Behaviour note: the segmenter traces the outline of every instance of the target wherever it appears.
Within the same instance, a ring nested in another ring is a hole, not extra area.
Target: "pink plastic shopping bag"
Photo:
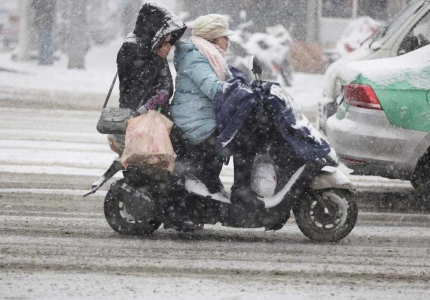
[[[174,167],[176,156],[173,149],[169,134],[174,124],[167,117],[154,110],[150,110],[145,114],[137,117],[130,120],[127,125],[125,141],[125,148],[120,161],[126,170],[128,166],[135,166],[141,168],[150,168],[154,169],[172,171]]]

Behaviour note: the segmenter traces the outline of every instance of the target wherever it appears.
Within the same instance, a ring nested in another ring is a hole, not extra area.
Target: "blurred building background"
[[[340,35],[344,27],[349,20],[364,16],[368,16],[374,19],[382,21],[387,21],[398,13],[410,0],[244,0],[240,1],[222,0],[215,1],[209,0],[178,0],[177,9],[190,13],[190,18],[195,18],[200,15],[217,12],[231,16],[231,20],[234,28],[234,23],[244,21],[242,16],[246,15],[245,19],[254,21],[256,30],[263,31],[267,27],[281,24],[287,28],[296,41],[320,42],[324,45],[329,46],[335,42]]]
[[[411,0],[234,0],[165,0],[160,1],[176,12],[186,21],[191,21],[202,14],[219,13],[230,16],[230,22],[233,29],[241,23],[252,20],[253,24],[251,29],[255,32],[264,32],[267,27],[281,24],[289,31],[295,43],[294,49],[291,53],[295,69],[299,71],[312,71],[321,72],[322,64],[318,61],[324,49],[333,48],[348,22],[364,15],[382,22],[386,22],[400,11]],[[84,55],[93,44],[102,44],[120,36],[124,37],[133,29],[136,17],[143,0],[0,0],[0,49],[14,49],[15,59],[26,60],[38,55],[38,43],[41,30],[37,30],[37,14],[32,3],[36,1],[55,2],[55,18],[52,28],[52,49],[55,56],[59,49],[73,60],[69,66],[79,68],[84,67]],[[49,42],[49,33],[44,40]],[[312,65],[307,68],[307,63]]]
[[[124,37],[133,29],[139,9],[144,1],[140,0],[16,0],[0,0],[0,51],[14,50],[13,57],[18,60],[40,59],[42,64],[50,64],[51,60],[56,58],[60,53],[69,57],[69,68],[85,68],[84,58],[90,47],[95,44],[104,44],[118,37]],[[176,6],[176,0],[159,0],[174,10]],[[40,58],[48,56],[45,60]]]
[[[386,23],[398,13],[402,8],[408,4],[412,0],[319,0],[318,15],[321,24],[319,31],[320,41],[325,45],[329,46],[336,42],[337,38],[339,37],[349,20],[365,16],[368,16],[373,19]]]
[[[241,1],[221,0],[217,1],[207,0],[196,1],[192,0],[178,0],[178,9],[189,13],[188,18],[193,19],[201,15],[215,12],[230,15],[230,22],[233,28],[239,23],[250,20],[254,21],[254,31],[259,32],[264,32],[265,28],[279,24],[283,25],[290,33],[295,42],[292,50],[289,54],[294,68],[298,71],[311,72],[323,72],[325,63],[320,59],[323,55],[324,49],[334,48],[344,29],[351,20],[366,16],[378,21],[385,23],[397,14],[410,0],[245,0]]]

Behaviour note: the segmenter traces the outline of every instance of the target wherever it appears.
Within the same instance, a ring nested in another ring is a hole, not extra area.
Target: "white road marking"
[[[0,173],[8,173],[31,174],[39,174],[62,175],[72,175],[98,177],[102,176],[108,167],[106,164],[106,169],[96,168],[91,169],[85,168],[65,167],[55,166],[33,165],[0,165]],[[123,176],[119,172],[115,177],[121,178]]]
[[[0,108],[0,173],[44,174],[90,176],[98,177],[102,175],[116,156],[116,154],[110,151],[106,141],[106,136],[98,134],[95,129],[95,124],[100,112],[90,112],[67,110],[39,110],[36,115],[32,109],[14,108]],[[347,175],[354,187],[359,190],[371,190],[377,192],[391,192],[414,191],[409,181],[394,180],[373,176],[359,176]],[[229,166],[224,167],[221,174],[221,178],[227,188],[233,183],[233,166],[231,161]],[[341,164],[341,171],[347,173],[348,169]],[[121,178],[122,174],[118,173],[117,178]],[[31,115],[31,122],[27,121]]]
[[[33,211],[13,210],[7,210],[8,215],[9,214],[8,218],[10,218],[14,217],[9,215],[12,214],[16,214],[20,216],[16,217],[13,218],[22,218],[24,214],[25,216],[23,217],[27,217],[27,215],[48,215],[43,217],[49,217],[49,215],[54,215],[54,217],[61,216],[93,216],[100,216],[104,217],[104,213],[93,213],[73,212],[59,212],[51,211],[53,212],[45,211],[37,211],[31,210]],[[39,218],[42,216],[33,216]],[[83,217],[82,220],[84,220]]]
[[[103,143],[81,143],[50,141],[21,140],[0,139],[0,149],[27,149],[44,150],[75,151],[86,151],[90,152],[92,151],[112,154],[113,152],[110,150],[107,142]]]
[[[35,194],[56,195],[74,195],[81,196],[90,191],[88,190],[79,190],[57,189],[31,189],[11,188],[0,188],[0,193],[6,194],[10,193],[25,194]],[[90,196],[96,196],[105,197],[107,192],[105,191],[98,191],[94,194]]]

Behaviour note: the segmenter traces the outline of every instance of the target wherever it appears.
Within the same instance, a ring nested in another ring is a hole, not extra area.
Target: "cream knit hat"
[[[201,16],[195,20],[193,24],[192,35],[211,41],[219,37],[232,35],[235,33],[229,29],[229,25],[226,17],[219,14],[210,14],[208,15]]]

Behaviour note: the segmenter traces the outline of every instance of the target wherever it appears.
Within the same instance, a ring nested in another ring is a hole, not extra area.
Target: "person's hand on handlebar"
[[[264,81],[254,80],[251,85],[254,88],[261,88],[262,91],[267,94],[270,93],[271,86],[274,84],[272,82]]]

